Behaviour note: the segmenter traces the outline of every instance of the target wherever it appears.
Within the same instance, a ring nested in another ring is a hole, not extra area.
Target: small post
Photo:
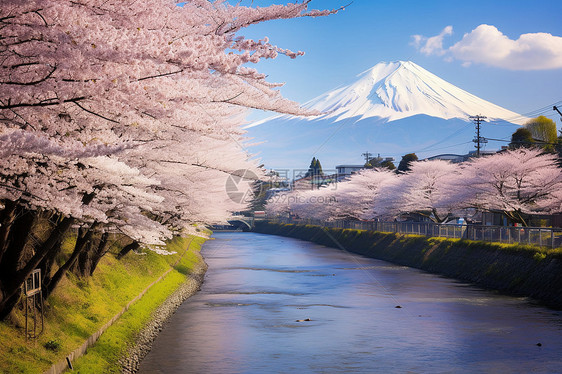
[[[72,370],[73,370],[73,367],[70,359],[67,355],[66,360],[67,364],[69,369]]]
[[[503,228],[500,228],[499,231],[499,242],[502,243],[502,234]]]

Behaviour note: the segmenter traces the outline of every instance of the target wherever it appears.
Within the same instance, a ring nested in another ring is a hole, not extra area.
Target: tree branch
[[[119,124],[119,122],[115,120],[111,119],[87,109],[81,105],[76,102],[73,103],[83,110],[91,114],[106,120],[110,122]]]
[[[68,99],[60,101],[56,98],[52,98],[44,100],[40,102],[32,103],[23,103],[11,104],[9,98],[7,104],[0,105],[0,110],[10,109],[24,107],[43,107],[59,105],[63,103],[76,103],[86,99],[86,97],[78,97],[76,98]]]
[[[184,69],[180,69],[180,70],[173,72],[164,73],[150,76],[145,77],[137,79],[137,81],[141,81],[145,80],[150,79],[161,77],[168,76],[181,73],[185,70]]]
[[[56,64],[48,74],[44,77],[38,80],[29,82],[16,82],[10,81],[0,82],[0,84],[13,85],[19,85],[24,86],[35,85],[43,82],[50,78],[57,69]]]

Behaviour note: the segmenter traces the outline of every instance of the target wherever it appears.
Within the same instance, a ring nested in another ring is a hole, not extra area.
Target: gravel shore
[[[139,370],[140,362],[151,351],[152,344],[166,322],[175,312],[184,301],[198,292],[203,282],[207,266],[201,257],[200,264],[188,276],[187,280],[154,312],[152,320],[141,330],[133,347],[128,350],[128,354],[119,361],[122,367],[122,373],[127,374],[131,374],[135,373]]]

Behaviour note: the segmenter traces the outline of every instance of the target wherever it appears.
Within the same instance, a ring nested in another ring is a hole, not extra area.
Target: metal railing
[[[397,222],[339,220],[327,221],[312,219],[300,219],[274,218],[274,222],[298,224],[306,224],[334,228],[354,229],[371,231],[419,235],[431,237],[439,237],[513,244],[522,244],[544,246],[554,248],[562,246],[562,228],[495,226],[458,224],[441,224],[430,222]]]

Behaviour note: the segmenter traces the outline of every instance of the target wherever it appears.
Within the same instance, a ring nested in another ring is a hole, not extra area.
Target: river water
[[[157,338],[152,350],[142,363],[140,373],[441,373],[562,373],[562,313],[532,304],[526,299],[503,296],[435,275],[299,240],[253,233],[217,233],[214,240],[205,243],[203,250],[209,269],[201,291],[182,305]]]

